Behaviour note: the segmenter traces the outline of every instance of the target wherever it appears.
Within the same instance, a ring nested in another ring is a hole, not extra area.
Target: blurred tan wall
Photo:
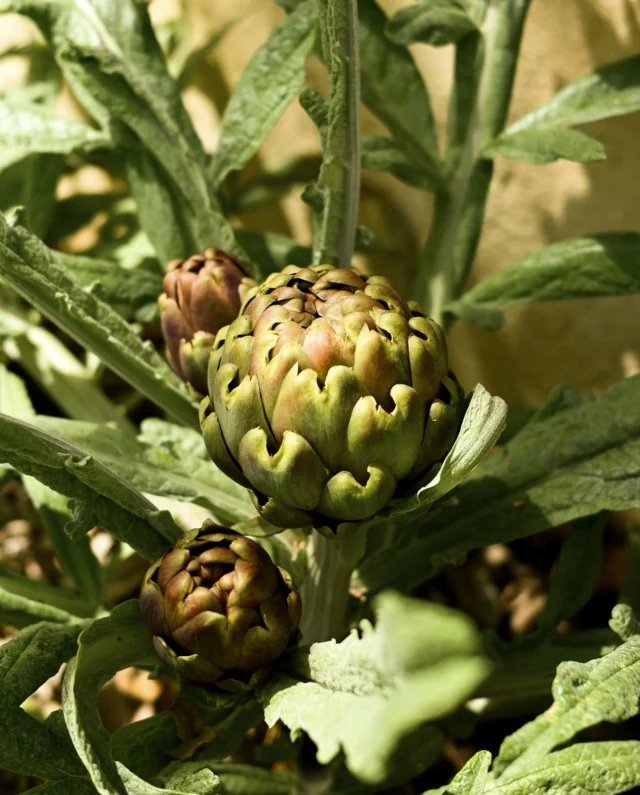
[[[452,360],[466,388],[479,382],[513,402],[542,402],[554,384],[569,383],[581,390],[597,390],[640,369],[640,296],[533,306],[508,312],[506,326],[499,333],[485,333],[466,321],[457,323],[451,334]],[[640,230],[640,113],[595,124],[585,129],[606,144],[608,160],[587,166],[564,162],[539,167],[505,159],[498,161],[472,281],[477,281],[518,257],[561,239],[585,233],[615,230]],[[512,119],[550,98],[560,87],[602,64],[636,54],[640,49],[640,0],[533,0],[524,38],[511,112]],[[271,0],[185,0],[186,15],[193,40],[201,42],[232,19],[237,23],[211,55],[185,99],[207,148],[214,149],[218,128],[218,115],[206,98],[208,94],[222,104],[254,50],[264,42],[273,26],[284,18],[284,12]],[[318,151],[317,134],[295,102],[265,143],[261,155],[264,164],[271,166],[294,154]],[[424,240],[430,224],[431,198],[384,176],[366,175],[369,184],[379,184],[402,206],[407,229],[394,216],[389,233]],[[451,81],[452,49],[417,45],[412,50],[427,81],[439,127],[443,127]],[[308,217],[297,196],[290,196],[278,207],[254,219],[261,227],[291,232],[302,240],[309,241]],[[156,20],[175,18],[179,0],[153,0],[152,11]],[[310,63],[309,82],[317,87],[325,81],[321,65]],[[5,16],[0,27],[0,47],[16,30]],[[365,111],[363,119],[365,132],[383,132],[379,124]],[[408,0],[383,0],[388,12],[408,4]],[[371,207],[365,202],[365,222],[378,226]]]

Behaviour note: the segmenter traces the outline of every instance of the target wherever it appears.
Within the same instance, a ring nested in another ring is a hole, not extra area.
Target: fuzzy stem
[[[357,0],[318,0],[320,13],[324,57],[331,81],[331,93],[328,124],[319,183],[324,192],[324,206],[317,244],[314,251],[314,263],[328,263],[346,267],[350,266],[355,242],[360,190],[361,155],[360,148],[360,79]]]
[[[332,639],[341,640],[347,632],[347,613],[351,576],[364,550],[364,534],[355,533],[343,539],[337,540],[329,538],[314,530],[307,546],[308,574],[302,590],[303,613],[301,629],[305,645]]]
[[[434,218],[414,286],[414,296],[439,323],[445,320],[446,305],[461,294],[473,262],[484,218],[485,208],[493,171],[493,162],[483,157],[483,148],[503,130],[509,107],[524,24],[531,0],[491,0],[485,12],[483,5],[478,3],[481,33],[465,37],[457,48],[456,61],[456,84],[450,110],[447,165],[452,176],[449,186],[436,192]]]

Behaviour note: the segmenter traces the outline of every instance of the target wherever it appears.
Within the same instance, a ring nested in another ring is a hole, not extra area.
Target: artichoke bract
[[[241,692],[263,681],[271,666],[297,639],[301,610],[301,602],[288,573],[274,564],[266,551],[254,541],[232,530],[207,522],[201,528],[188,532],[173,549],[152,565],[145,575],[140,598],[140,609],[154,636],[154,646],[159,657],[177,676],[190,683],[212,685],[230,692]]]
[[[206,445],[214,462],[230,477],[249,488],[260,513],[271,523],[285,527],[313,526],[336,531],[341,523],[366,521],[394,498],[406,495],[449,450],[460,426],[461,389],[448,366],[446,341],[440,326],[421,312],[417,304],[407,304],[385,277],[367,277],[354,270],[321,265],[303,268],[289,266],[249,293],[238,319],[218,333],[209,365],[209,397],[201,403],[201,424]]]
[[[163,281],[163,292],[159,300],[163,335],[166,345],[167,358],[173,370],[185,381],[201,394],[206,394],[208,360],[217,332],[236,318],[246,294],[256,283],[230,254],[211,246],[204,253],[195,255],[186,260],[175,260],[170,263]]]

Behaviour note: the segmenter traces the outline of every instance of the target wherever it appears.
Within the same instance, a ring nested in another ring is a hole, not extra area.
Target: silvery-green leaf
[[[265,718],[270,726],[281,720],[296,735],[303,731],[316,743],[318,761],[326,765],[342,750],[345,754],[347,767],[357,777],[369,783],[381,783],[390,773],[390,760],[396,748],[401,755],[404,742],[411,742],[415,732],[423,732],[424,756],[432,758],[437,754],[441,735],[435,728],[422,726],[425,722],[443,717],[463,702],[486,676],[490,668],[477,630],[463,614],[435,604],[406,598],[394,593],[384,593],[376,602],[378,620],[375,630],[366,624],[361,627],[361,637],[355,631],[339,645],[334,641],[313,645],[307,653],[299,652],[289,666],[292,675],[283,675],[263,687],[258,696],[265,706]]]
[[[131,666],[152,667],[158,662],[153,649],[151,632],[139,613],[139,600],[131,600],[116,607],[109,616],[95,621],[79,636],[77,654],[66,671],[63,684],[63,704],[65,720],[73,744],[96,789],[103,795],[128,795],[119,771],[113,757],[111,739],[102,722],[98,709],[98,695],[102,686],[118,671]]]
[[[265,44],[255,53],[234,90],[224,113],[217,150],[213,163],[212,176],[215,185],[219,185],[231,171],[241,169],[258,150],[263,141],[301,88],[305,78],[305,63],[314,46],[316,35],[317,6],[315,0],[304,0],[282,24],[275,29]]]
[[[640,681],[640,635],[632,635],[618,648],[601,658],[586,663],[564,662],[560,664],[553,686],[554,705],[532,722],[526,724],[503,742],[496,763],[496,771],[500,777],[499,782],[510,781],[529,773],[534,764],[555,748],[568,742],[581,731],[602,722],[617,723],[630,719],[640,713],[640,702],[637,694]],[[629,608],[621,606],[614,612],[615,620],[624,624],[625,620],[621,613],[632,614]],[[640,775],[640,767],[635,773]]]
[[[564,795],[576,792],[594,795],[617,795],[634,789],[640,785],[640,741],[609,741],[579,744],[547,755],[505,780],[501,778],[488,784],[484,791],[485,795],[529,795],[540,792],[546,795]]]
[[[77,448],[44,432],[32,425],[0,414],[0,461],[9,463],[22,474],[34,477],[45,485],[75,501],[74,518],[66,526],[72,534],[84,533],[95,526],[100,526],[134,548],[139,554],[152,560],[160,556],[180,536],[180,532],[168,513],[159,511],[139,492],[106,466]]]
[[[45,682],[57,673],[61,666],[75,653],[77,640],[81,627],[77,625],[63,625],[40,622],[27,627],[0,648],[0,730],[3,740],[0,744],[0,767],[23,775],[55,780],[64,779],[69,776],[82,776],[82,766],[77,757],[44,723],[31,716],[20,705]]]
[[[358,3],[362,101],[385,125],[396,143],[430,183],[432,190],[442,183],[440,160],[429,96],[421,76],[411,55],[406,47],[394,43],[385,35],[386,15],[374,0],[362,0]]]
[[[633,232],[612,232],[593,236],[574,238],[553,244],[513,262],[480,282],[446,309],[459,316],[470,318],[483,327],[492,330],[499,328],[504,322],[503,311],[522,304],[577,298],[620,295],[640,292],[640,270],[637,266],[640,255],[640,234]]]
[[[604,510],[625,510],[640,505],[640,472],[636,464],[640,453],[640,376],[633,376],[617,383],[596,400],[587,399],[548,414],[543,409],[537,419],[528,423],[511,441],[484,461],[458,488],[454,499],[448,501],[405,530],[401,544],[372,554],[358,569],[362,579],[373,591],[385,587],[411,588],[428,579],[449,562],[461,562],[470,550],[529,536],[553,526]]]
[[[142,146],[168,178],[169,190],[178,205],[185,204],[187,208],[188,239],[182,242],[202,250],[212,243],[237,254],[248,267],[253,267],[237,242],[230,224],[222,214],[212,186],[207,179],[207,157],[182,101],[177,83],[169,74],[150,21],[146,3],[128,0],[53,0],[44,4],[38,0],[0,0],[0,13],[13,11],[28,15],[34,20],[51,46],[65,78],[78,100],[103,129],[109,129],[118,144],[132,150]],[[179,229],[182,220],[171,217],[164,221]],[[150,237],[154,234],[153,225],[149,227]]]
[[[102,361],[143,393],[186,423],[198,427],[195,401],[189,395],[184,385],[150,344],[143,342],[135,332],[117,313],[87,290],[58,262],[53,254],[43,243],[20,226],[14,227],[0,214],[0,276],[21,295],[72,337],[99,357]]]
[[[41,104],[0,100],[0,147],[27,150],[33,153],[46,153],[69,154],[75,151],[89,151],[99,148],[109,148],[112,144],[109,135],[92,128],[86,124],[60,115],[46,105]]]
[[[597,140],[583,133],[562,126],[546,125],[540,125],[513,132],[507,132],[492,141],[483,151],[484,157],[493,158],[498,155],[542,165],[561,159],[582,163],[589,163],[604,160],[606,156],[604,146]]]
[[[463,0],[421,0],[397,11],[387,24],[386,32],[390,39],[399,44],[407,45],[418,42],[439,46],[456,43],[466,35],[476,29],[476,25],[469,15]]]
[[[197,432],[153,420],[146,421],[143,437],[137,439],[128,433],[103,425],[39,416],[33,421],[38,427],[71,443],[109,467],[141,492],[198,504],[212,511],[223,521],[230,524],[253,518],[256,512],[245,488],[239,486],[217,469],[207,456],[202,455],[204,448],[201,437]],[[180,439],[170,437],[169,432]]]
[[[507,135],[527,129],[549,124],[570,126],[588,123],[634,112],[640,109],[640,56],[635,55],[630,58],[605,65],[569,84],[544,104],[521,117],[507,129]]]

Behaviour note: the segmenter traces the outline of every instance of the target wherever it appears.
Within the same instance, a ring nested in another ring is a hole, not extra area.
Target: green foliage
[[[18,306],[0,307],[0,336],[3,352],[10,360],[19,361],[22,368],[65,414],[77,419],[99,422],[110,422],[119,427],[130,429],[131,425],[123,414],[99,386],[95,384],[92,370],[76,356],[62,341],[60,337],[42,326],[25,308]],[[28,413],[25,418],[32,416]]]
[[[636,265],[640,251],[640,237],[636,232],[603,234],[592,237],[582,237],[559,242],[514,262],[477,285],[447,308],[460,317],[469,317],[485,328],[495,330],[504,324],[503,310],[523,304],[577,298],[623,295],[640,292],[640,276]]]
[[[585,124],[600,120],[635,112],[640,109],[640,56],[634,56],[625,60],[606,65],[566,86],[546,103],[522,117],[506,130],[507,135],[541,125],[560,125],[569,126]]]
[[[406,45],[418,42],[439,46],[456,43],[466,35],[476,29],[475,23],[469,15],[462,0],[419,0],[419,1],[397,12],[386,26],[387,35],[396,43]]]
[[[15,772],[56,781],[83,776],[82,765],[67,742],[63,742],[47,721],[43,723],[26,713],[20,706],[24,700],[59,669],[75,652],[80,626],[63,626],[42,621],[29,626],[0,648],[0,699],[3,708],[0,712],[0,725],[3,741],[0,747],[0,765]]]
[[[602,565],[603,530],[605,518],[603,514],[576,520],[570,535],[563,547],[558,560],[546,603],[538,618],[538,627],[542,633],[550,635],[563,620],[568,620],[587,604],[594,591],[600,576]]]
[[[231,171],[243,168],[253,155],[257,152],[263,141],[300,90],[305,78],[305,63],[314,45],[316,38],[316,0],[305,0],[272,34],[267,42],[255,55],[245,70],[224,113],[218,146],[212,166],[211,175],[214,185],[218,186]]]
[[[358,5],[359,23],[359,39],[361,70],[361,89],[363,102],[387,127],[394,141],[432,189],[442,183],[441,168],[429,96],[412,57],[406,48],[391,41],[385,34],[386,16],[374,0],[361,0]]]
[[[582,162],[590,162],[604,159],[605,155],[603,145],[584,134],[568,128],[640,110],[640,57],[635,56],[626,60],[607,65],[565,87],[549,101],[519,119],[484,149],[485,155],[491,157],[499,154],[540,164],[548,163],[560,158]]]
[[[376,600],[378,620],[375,630],[366,624],[361,627],[361,638],[355,631],[340,644],[332,642],[313,645],[307,654],[300,654],[290,665],[291,673],[267,685],[259,697],[265,706],[265,718],[270,726],[281,719],[294,734],[306,731],[316,744],[318,761],[327,764],[343,749],[348,769],[359,778],[371,783],[385,782],[393,772],[391,757],[399,742],[422,724],[442,717],[455,709],[487,675],[491,665],[483,654],[480,636],[466,617],[447,608],[406,599],[396,594],[385,593]],[[437,755],[442,737],[433,727],[422,731],[422,759]]]
[[[137,439],[130,434],[104,425],[40,416],[35,421],[39,428],[69,442],[115,471],[139,491],[185,502],[194,502],[210,510],[226,522],[230,523],[254,517],[255,511],[245,489],[240,487],[211,465],[200,436],[197,432],[150,418],[141,425],[141,434]]]
[[[95,621],[79,637],[77,654],[66,673],[64,680],[64,717],[71,741],[91,780],[99,791],[126,795],[127,791],[121,775],[126,770],[125,781],[130,776],[135,782],[135,775],[121,765],[117,766],[112,754],[110,738],[100,719],[97,707],[97,696],[102,685],[118,671],[130,666],[153,667],[155,663],[151,633],[140,616],[139,605],[136,599],[116,607],[109,616]]]
[[[362,141],[362,168],[377,171],[388,171],[401,181],[413,186],[427,190],[431,190],[431,182],[422,172],[416,171],[412,162],[393,139],[373,136],[365,136]]]
[[[221,213],[217,199],[206,175],[207,158],[179,95],[178,87],[167,71],[162,54],[154,35],[145,5],[132,0],[124,0],[116,6],[109,0],[90,0],[86,5],[73,2],[54,2],[44,6],[37,0],[1,0],[0,11],[15,11],[29,15],[39,26],[53,50],[59,65],[71,88],[88,113],[124,147],[127,176],[140,207],[146,209],[149,195],[147,179],[153,176],[164,189],[166,200],[183,202],[188,209],[173,229],[187,251],[203,249],[213,241],[223,248],[242,255],[230,225]],[[143,214],[142,220],[151,239],[163,231],[174,216],[164,201]],[[161,258],[168,259],[164,246],[159,246]],[[133,161],[129,161],[128,150],[132,150]],[[177,248],[171,255],[180,256]]]
[[[235,254],[258,280],[291,264],[351,264],[353,251],[389,252],[427,311],[446,326],[463,316],[492,331],[502,326],[506,309],[527,304],[639,293],[639,233],[618,231],[565,240],[533,252],[465,291],[481,229],[496,156],[543,164],[562,158],[586,164],[605,158],[602,144],[575,127],[640,110],[640,56],[599,67],[506,127],[523,29],[531,0],[417,0],[388,18],[375,0],[282,0],[282,21],[253,56],[230,96],[216,99],[222,125],[215,153],[206,152],[181,98],[218,43],[251,8],[194,42],[185,16],[154,28],[143,0],[0,0],[0,14],[17,11],[35,22],[44,39],[16,54],[28,63],[26,83],[0,96],[0,452],[1,482],[18,481],[70,587],[61,587],[0,566],[0,622],[19,631],[0,647],[0,767],[41,780],[35,795],[288,795],[317,792],[357,795],[422,789],[447,737],[461,739],[495,714],[534,718],[505,739],[496,758],[482,749],[444,786],[423,795],[571,795],[582,792],[610,795],[640,786],[640,742],[608,733],[610,726],[638,718],[640,707],[640,622],[629,606],[615,607],[610,629],[557,633],[588,606],[601,576],[606,512],[640,507],[640,375],[624,379],[595,399],[558,386],[543,408],[507,405],[477,385],[448,456],[366,523],[344,523],[335,538],[308,527],[281,530],[260,519],[247,491],[211,463],[199,431],[196,400],[161,355],[157,304],[167,261],[216,245]],[[234,696],[185,685],[174,708],[108,733],[97,708],[100,690],[116,672],[133,666],[155,676],[159,662],[136,598],[117,605],[109,590],[121,561],[154,560],[204,517],[253,535],[305,593],[302,646],[277,661],[258,690]],[[525,538],[565,522],[570,524],[533,631],[512,643],[482,633],[463,611],[402,595],[478,549]],[[402,262],[395,246],[359,225],[360,169],[388,173],[416,190],[434,193],[434,218],[418,262]],[[408,48],[418,43],[456,48],[447,134],[437,136],[427,87]],[[256,155],[297,96],[318,130],[322,154],[290,155],[264,169]],[[297,195],[302,187],[314,224],[312,246],[299,242],[284,223],[275,231],[252,227],[253,214]],[[60,179],[91,164],[113,181],[104,192],[56,199]],[[61,709],[41,720],[29,697],[65,666]],[[322,60],[328,82],[327,96],[305,85],[310,57]],[[621,601],[637,602],[632,572],[639,553],[633,536]],[[381,135],[360,136],[361,102],[386,128]],[[115,538],[109,563],[91,547],[94,527]],[[59,115],[62,81],[85,115]],[[68,239],[91,226],[96,240],[68,253]],[[274,743],[261,744],[265,721],[273,731]],[[603,741],[582,734],[598,725]]]
[[[629,608],[620,606],[614,611],[611,626],[625,641],[621,646],[601,659],[582,664],[570,662],[560,664],[553,688],[554,704],[549,710],[520,729],[503,743],[495,765],[502,778],[511,779],[523,774],[531,762],[538,760],[558,746],[566,743],[583,730],[604,720],[612,723],[627,720],[639,713],[640,705],[637,695],[638,678],[640,674],[640,635]]]
[[[582,163],[588,163],[604,160],[606,156],[604,148],[598,141],[583,133],[562,127],[539,125],[507,134],[485,148],[484,153],[488,158],[500,155],[537,164],[546,164],[561,159]]]
[[[19,148],[39,153],[69,154],[77,150],[88,152],[94,149],[109,147],[111,143],[109,137],[80,122],[60,116],[42,104],[5,100],[0,103],[0,140],[3,146],[10,148]]]
[[[0,276],[18,292],[69,334],[100,357],[105,364],[187,424],[196,425],[195,407],[184,386],[150,345],[142,341],[136,333],[113,309],[82,286],[38,239],[19,226],[14,228],[0,216]]]
[[[504,543],[536,533],[558,524],[606,510],[623,510],[637,505],[638,471],[627,464],[637,456],[640,427],[640,376],[634,376],[617,383],[596,400],[585,398],[569,409],[554,401],[547,410],[543,409],[505,446],[482,463],[458,488],[455,498],[427,517],[427,525],[418,521],[403,526],[402,542],[371,555],[360,567],[360,575],[372,590],[388,587],[411,588],[431,577],[447,563],[462,560],[469,551],[494,543]]]
[[[160,512],[141,494],[103,464],[77,448],[51,436],[29,424],[0,414],[0,458],[9,463],[22,474],[33,476],[49,487],[76,501],[74,515],[67,528],[70,535],[85,532],[95,526],[103,527],[149,559],[157,558],[180,534],[168,512]]]
[[[65,267],[87,288],[116,311],[126,320],[147,318],[150,314],[155,313],[158,295],[162,292],[162,275],[157,268],[151,265],[146,268],[144,262],[137,268],[124,268],[116,262],[103,260],[92,257],[56,252],[56,258]]]
[[[577,791],[607,795],[625,792],[640,785],[640,743],[633,741],[580,742],[556,751],[557,746],[567,746],[581,731],[602,721],[621,722],[637,715],[640,708],[637,696],[640,654],[638,623],[628,607],[619,607],[614,610],[611,626],[625,640],[622,645],[602,658],[587,663],[561,662],[553,685],[554,703],[545,713],[523,727],[505,740],[490,772],[491,756],[487,751],[477,753],[445,788],[427,791],[424,795],[486,795],[493,792],[502,795],[522,795],[533,792],[553,793],[557,795]]]

